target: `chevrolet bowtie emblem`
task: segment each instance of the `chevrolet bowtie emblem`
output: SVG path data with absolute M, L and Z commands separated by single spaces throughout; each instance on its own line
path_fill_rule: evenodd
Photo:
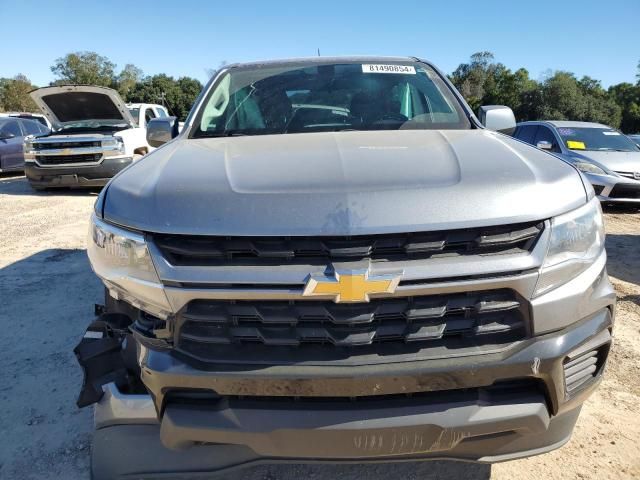
M 369 302 L 371 294 L 384 293 L 393 293 L 396 289 L 400 280 L 400 275 L 386 275 L 370 277 L 367 272 L 350 274 L 336 272 L 332 276 L 310 277 L 303 292 L 303 296 L 333 296 L 336 303 L 351 302 Z

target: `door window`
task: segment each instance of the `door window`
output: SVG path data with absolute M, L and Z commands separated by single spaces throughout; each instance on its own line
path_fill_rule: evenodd
M 148 108 L 146 109 L 145 110 L 145 123 L 148 123 L 151 119 L 156 118 L 156 115 L 152 108 Z
M 515 138 L 517 138 L 527 143 L 532 145 L 534 144 L 534 140 L 538 126 L 536 125 L 525 125 L 523 126 L 519 126 L 514 134 Z

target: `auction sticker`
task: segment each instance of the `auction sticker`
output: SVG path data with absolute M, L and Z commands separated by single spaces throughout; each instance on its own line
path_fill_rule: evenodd
M 578 150 L 585 150 L 586 146 L 584 142 L 578 141 L 573 141 L 569 140 L 568 142 L 567 140 L 567 146 L 569 149 Z
M 363 64 L 362 69 L 363 73 L 380 73 L 403 74 L 416 74 L 415 66 L 399 65 L 371 64 Z

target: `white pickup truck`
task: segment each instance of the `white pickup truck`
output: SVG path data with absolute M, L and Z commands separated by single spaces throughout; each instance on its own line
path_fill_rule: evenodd
M 31 96 L 53 127 L 51 135 L 27 139 L 24 146 L 25 160 L 25 173 L 32 187 L 39 190 L 54 187 L 91 187 L 102 186 L 118 172 L 152 150 L 146 139 L 146 124 L 148 119 L 168 115 L 164 106 L 148 104 L 134 104 L 126 105 L 116 91 L 106 87 L 75 85 L 65 85 L 41 88 L 31 92 Z
M 149 121 L 155 118 L 163 118 L 169 116 L 167 110 L 164 106 L 156 104 L 138 103 L 129 103 L 125 105 L 138 126 L 145 127 Z

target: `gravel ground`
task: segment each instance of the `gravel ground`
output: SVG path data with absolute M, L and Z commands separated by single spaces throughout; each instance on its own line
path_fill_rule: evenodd
M 89 214 L 97 192 L 75 191 L 36 193 L 31 190 L 22 176 L 0 176 L 0 323 L 4 329 L 0 342 L 0 399 L 4 413 L 0 418 L 0 479 L 88 479 L 89 451 L 92 422 L 90 409 L 78 410 L 74 404 L 82 378 L 72 352 L 93 314 L 93 304 L 101 301 L 101 285 L 92 274 L 84 250 Z M 640 362 L 640 213 L 611 209 L 606 215 L 609 271 L 619 296 L 615 341 L 603 385 L 584 407 L 571 442 L 558 451 L 528 459 L 489 466 L 450 462 L 428 462 L 417 464 L 330 466 L 266 466 L 249 469 L 228 477 L 253 480 L 346 479 L 366 478 L 372 480 L 392 478 L 417 479 L 439 478 L 510 479 L 533 479 L 546 478 L 588 479 L 640 478 L 640 382 L 637 372 Z

